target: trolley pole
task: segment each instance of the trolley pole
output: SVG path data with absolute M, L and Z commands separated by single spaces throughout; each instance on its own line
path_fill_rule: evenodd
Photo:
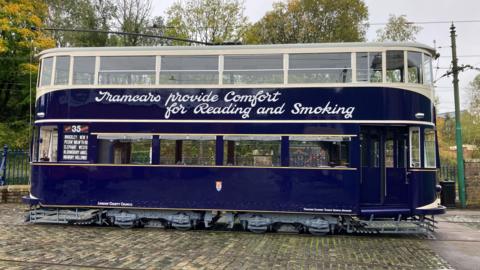
M 459 69 L 458 68 L 458 62 L 456 50 L 456 32 L 453 22 L 450 28 L 452 53 L 452 65 L 453 83 L 454 91 L 455 113 L 456 137 L 457 159 L 457 177 L 459 192 L 460 203 L 462 208 L 466 208 L 465 191 L 464 164 L 463 153 L 463 145 L 460 114 L 460 110 L 458 76 Z

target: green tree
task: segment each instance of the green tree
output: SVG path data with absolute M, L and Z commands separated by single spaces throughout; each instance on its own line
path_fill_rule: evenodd
M 176 1 L 167 11 L 168 16 L 166 34 L 169 36 L 196 40 L 206 42 L 218 43 L 225 42 L 236 42 L 240 41 L 247 26 L 247 17 L 244 16 L 244 2 L 239 0 L 207 0 L 203 1 L 197 0 Z M 173 44 L 186 44 L 182 42 L 173 42 Z
M 299 43 L 334 42 L 346 42 L 363 41 L 364 39 L 367 26 L 368 12 L 368 8 L 362 0 L 289 0 L 285 2 L 274 3 L 273 10 L 269 12 L 259 21 L 249 27 L 244 36 L 245 42 L 251 44 Z
M 151 0 L 118 0 L 114 3 L 116 4 L 116 9 L 114 14 L 115 26 L 118 31 L 132 33 L 145 33 L 151 21 L 150 20 L 152 4 Z M 128 46 L 138 46 L 142 45 L 146 38 L 132 35 L 124 35 L 119 38 L 120 44 L 115 45 Z
M 469 110 L 471 114 L 475 116 L 480 117 L 480 74 L 478 74 L 470 84 L 469 91 L 469 97 L 470 95 L 469 102 Z
M 396 42 L 401 42 L 414 41 L 416 40 L 416 36 L 422 29 L 421 27 L 413 24 L 408 21 L 405 15 L 397 16 L 391 14 L 389 18 L 388 22 L 384 28 L 377 30 L 377 40 L 381 42 L 389 41 Z
M 26 146 L 28 139 L 28 127 L 29 111 L 30 97 L 30 86 L 35 86 L 37 70 L 37 64 L 33 59 L 33 54 L 37 51 L 52 47 L 55 45 L 54 41 L 42 32 L 31 30 L 34 28 L 41 28 L 47 12 L 47 7 L 42 1 L 20 0 L 0 0 L 0 63 L 2 67 L 0 71 L 0 135 L 1 143 L 10 143 L 17 147 Z M 33 91 L 32 98 L 36 95 Z
M 113 15 L 116 9 L 115 4 L 112 0 L 46 0 L 48 7 L 48 15 L 46 23 L 47 26 L 53 28 L 77 29 L 100 30 L 107 31 L 111 30 Z M 105 46 L 109 44 L 109 35 L 105 33 L 83 32 L 53 31 L 52 34 L 58 45 L 63 47 L 70 46 L 81 46 L 85 47 L 92 46 Z

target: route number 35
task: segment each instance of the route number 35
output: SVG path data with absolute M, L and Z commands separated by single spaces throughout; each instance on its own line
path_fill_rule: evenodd
M 72 132 L 77 133 L 81 132 L 82 128 L 82 126 L 80 125 L 72 125 L 71 128 L 72 128 Z
M 67 133 L 88 133 L 88 129 L 89 129 L 87 125 L 68 125 L 64 126 L 64 132 Z

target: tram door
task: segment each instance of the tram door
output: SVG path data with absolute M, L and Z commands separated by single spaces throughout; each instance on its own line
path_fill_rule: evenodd
M 409 200 L 407 167 L 408 139 L 408 129 L 405 127 L 375 127 L 370 126 L 361 128 L 360 138 L 361 154 L 361 201 L 362 205 L 388 205 L 397 206 L 406 205 Z

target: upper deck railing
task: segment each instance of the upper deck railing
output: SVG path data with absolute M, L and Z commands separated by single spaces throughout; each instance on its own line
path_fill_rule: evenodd
M 114 87 L 247 87 L 264 87 L 343 85 L 381 85 L 386 84 L 414 88 L 425 95 L 431 97 L 432 81 L 432 49 L 419 44 L 385 43 L 343 43 L 328 46 L 324 44 L 292 45 L 194 47 L 116 48 L 69 48 L 49 50 L 41 54 L 41 72 L 38 83 L 39 91 L 37 96 L 51 90 L 67 88 Z

